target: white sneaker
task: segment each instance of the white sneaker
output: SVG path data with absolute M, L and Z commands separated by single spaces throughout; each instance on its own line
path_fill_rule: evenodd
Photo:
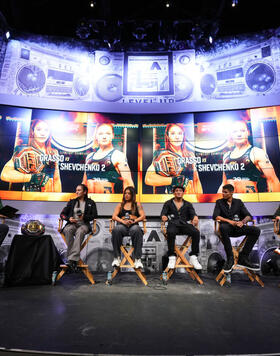
M 135 269 L 143 268 L 143 265 L 141 259 L 135 259 L 134 263 Z
M 168 267 L 169 269 L 173 269 L 175 268 L 176 260 L 176 256 L 169 256 L 169 260 L 167 268 Z
M 198 260 L 197 256 L 195 255 L 191 255 L 190 258 L 190 264 L 193 265 L 194 269 L 198 270 L 202 270 L 202 267 Z
M 121 261 L 120 257 L 116 257 L 118 258 L 114 258 L 112 263 L 112 267 L 119 267 L 121 263 Z

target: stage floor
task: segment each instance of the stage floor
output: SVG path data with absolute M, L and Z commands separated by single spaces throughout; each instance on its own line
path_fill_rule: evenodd
M 145 287 L 134 273 L 123 273 L 116 277 L 112 286 L 105 285 L 105 274 L 95 274 L 96 285 L 92 286 L 82 274 L 67 274 L 54 286 L 31 286 L 0 288 L 0 346 L 5 348 L 73 353 L 140 355 L 210 355 L 243 354 L 280 353 L 279 327 L 280 323 L 280 277 L 262 277 L 266 287 L 262 288 L 238 274 L 233 276 L 231 288 L 221 287 L 215 282 L 213 275 L 202 275 L 205 284 L 200 286 L 186 275 L 180 274 L 174 275 L 165 288 L 159 280 L 159 275 L 152 274 L 147 276 L 149 286 Z

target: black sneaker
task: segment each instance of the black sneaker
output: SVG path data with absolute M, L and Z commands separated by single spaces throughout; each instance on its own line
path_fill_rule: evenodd
M 77 261 L 71 260 L 69 260 L 66 264 L 66 265 L 71 271 L 76 272 L 77 268 Z
M 238 262 L 237 261 L 237 266 L 249 269 L 254 271 L 258 271 L 260 270 L 260 266 L 256 264 L 250 262 L 247 256 L 245 256 L 239 255 Z
M 230 273 L 232 270 L 234 263 L 234 259 L 232 255 L 231 257 L 229 257 L 227 261 L 225 263 L 223 269 L 225 273 Z

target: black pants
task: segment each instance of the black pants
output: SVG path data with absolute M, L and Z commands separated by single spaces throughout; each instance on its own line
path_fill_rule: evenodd
M 4 224 L 0 224 L 0 247 L 5 238 L 9 230 L 9 229 L 8 225 Z
M 232 251 L 232 247 L 230 239 L 230 237 L 238 237 L 244 235 L 246 235 L 247 239 L 245 244 L 242 250 L 241 254 L 247 257 L 248 257 L 260 234 L 260 230 L 258 227 L 252 226 L 247 226 L 245 225 L 241 227 L 233 226 L 227 223 L 221 223 L 220 226 L 220 233 L 227 257 L 227 259 L 233 255 Z
M 112 232 L 112 241 L 114 253 L 114 257 L 116 258 L 120 256 L 121 254 L 120 248 L 122 244 L 123 237 L 126 236 L 131 236 L 132 242 L 132 244 L 134 248 L 134 255 L 136 259 L 140 259 L 142 255 L 143 236 L 143 232 L 138 224 L 133 224 L 133 225 L 129 227 L 124 225 L 125 224 L 119 224 L 114 227 L 114 228 Z
M 169 221 L 167 228 L 167 234 L 168 252 L 168 256 L 175 255 L 175 243 L 176 235 L 187 235 L 191 237 L 192 239 L 192 250 L 190 254 L 191 255 L 198 255 L 199 253 L 199 248 L 200 234 L 199 230 L 195 228 L 192 224 L 178 224 L 170 222 Z

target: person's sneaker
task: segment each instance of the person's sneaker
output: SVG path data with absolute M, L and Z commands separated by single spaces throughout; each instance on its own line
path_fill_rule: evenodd
M 280 248 L 277 248 L 273 251 L 276 253 L 280 255 Z
M 173 269 L 175 268 L 176 260 L 176 256 L 169 256 L 169 260 L 167 268 L 168 267 L 169 269 Z
M 121 263 L 121 261 L 120 257 L 116 257 L 118 258 L 114 258 L 112 263 L 112 267 L 119 267 Z
M 223 269 L 225 273 L 229 273 L 231 272 L 234 265 L 234 260 L 233 256 L 232 256 L 228 258 L 224 265 Z
M 190 257 L 190 261 L 189 261 L 192 266 L 193 264 L 194 269 L 198 270 L 202 270 L 202 267 L 198 260 L 197 256 L 195 255 L 191 255 Z
M 239 254 L 238 263 L 237 261 L 237 266 L 249 269 L 254 271 L 258 271 L 260 270 L 260 266 L 256 264 L 250 262 L 248 258 L 248 257 L 240 255 Z
M 141 259 L 135 259 L 134 263 L 135 269 L 143 268 L 143 265 Z
M 69 260 L 66 264 L 66 265 L 71 271 L 76 272 L 77 270 L 77 261 L 71 260 Z

